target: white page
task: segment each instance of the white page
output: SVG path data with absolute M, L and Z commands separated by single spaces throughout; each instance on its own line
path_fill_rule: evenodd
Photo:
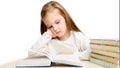
M 19 61 L 18 62 L 16 66 L 50 66 L 51 62 L 50 59 L 41 57 L 39 58 L 29 58 L 23 59 Z
M 79 58 L 73 55 L 53 55 L 48 57 L 50 58 L 52 62 L 64 64 L 78 66 L 82 66 L 82 63 L 81 63 Z

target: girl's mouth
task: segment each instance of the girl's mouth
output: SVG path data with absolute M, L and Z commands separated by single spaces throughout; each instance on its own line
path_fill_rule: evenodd
M 59 31 L 57 32 L 55 33 L 58 34 L 61 32 Z

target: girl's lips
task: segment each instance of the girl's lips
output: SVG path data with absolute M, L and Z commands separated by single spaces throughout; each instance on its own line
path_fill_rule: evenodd
M 61 32 L 59 31 L 57 32 L 55 33 L 58 34 Z

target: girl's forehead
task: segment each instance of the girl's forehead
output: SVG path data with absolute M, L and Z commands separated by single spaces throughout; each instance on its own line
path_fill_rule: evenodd
M 60 15 L 59 10 L 54 8 L 50 10 L 46 13 L 46 17 L 47 16 L 50 14 L 55 15 Z
M 55 10 L 52 10 L 46 13 L 45 17 L 42 19 L 47 19 L 47 20 L 52 18 L 56 19 L 61 17 L 62 16 L 57 9 L 53 9 Z
M 61 16 L 58 10 L 52 10 L 48 12 L 47 13 L 46 15 L 43 19 L 44 23 L 47 24 L 51 24 L 57 20 L 60 20 L 62 18 L 62 14 Z

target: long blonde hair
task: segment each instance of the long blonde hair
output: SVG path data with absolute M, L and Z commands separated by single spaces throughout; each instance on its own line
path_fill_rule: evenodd
M 43 7 L 41 11 L 41 23 L 40 30 L 42 31 L 40 31 L 42 35 L 46 30 L 47 32 L 47 27 L 46 26 L 42 20 L 45 16 L 47 13 L 48 12 L 53 8 L 57 9 L 59 11 L 60 15 L 62 15 L 64 18 L 67 25 L 66 25 L 68 30 L 70 31 L 74 31 L 81 32 L 81 30 L 77 27 L 72 19 L 68 13 L 65 9 L 66 8 L 62 7 L 62 5 L 55 1 L 51 1 L 47 3 L 43 6 Z

